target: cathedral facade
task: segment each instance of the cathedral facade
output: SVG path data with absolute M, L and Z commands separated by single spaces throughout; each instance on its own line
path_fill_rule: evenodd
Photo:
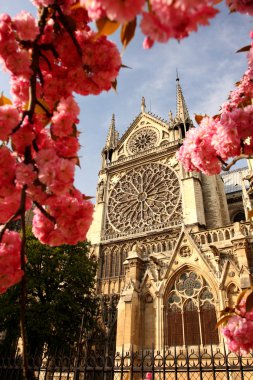
M 121 352 L 122 346 L 136 350 L 154 348 L 158 350 L 172 346 L 219 345 L 221 341 L 220 333 L 215 327 L 221 310 L 234 304 L 238 292 L 252 284 L 252 243 L 250 223 L 243 220 L 250 203 L 242 176 L 248 173 L 239 171 L 219 176 L 207 176 L 200 173 L 187 173 L 178 161 L 176 154 L 188 129 L 194 127 L 189 115 L 180 84 L 177 78 L 177 107 L 175 116 L 170 113 L 168 122 L 146 110 L 144 97 L 142 101 L 141 112 L 120 139 L 115 127 L 115 120 L 113 115 L 105 147 L 102 152 L 102 165 L 99 175 L 94 219 L 87 237 L 92 243 L 91 249 L 98 259 L 97 289 L 102 298 L 102 311 L 105 334 L 115 339 L 116 351 Z

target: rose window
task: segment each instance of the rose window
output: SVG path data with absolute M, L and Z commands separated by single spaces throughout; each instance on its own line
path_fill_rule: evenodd
M 142 129 L 136 132 L 131 138 L 128 144 L 128 150 L 132 153 L 134 154 L 151 148 L 155 146 L 158 140 L 158 135 L 155 129 L 147 128 L 142 128 Z
M 180 276 L 179 280 L 176 285 L 177 291 L 187 297 L 191 297 L 199 293 L 200 289 L 201 289 L 203 284 L 200 276 L 193 272 L 185 272 Z
M 108 221 L 117 231 L 124 232 L 128 232 L 132 230 L 150 228 L 168 224 L 172 221 L 181 220 L 182 216 L 181 209 L 180 185 L 176 174 L 172 169 L 161 164 L 150 163 L 145 166 L 133 169 L 125 174 L 112 190 L 109 198 L 108 207 Z

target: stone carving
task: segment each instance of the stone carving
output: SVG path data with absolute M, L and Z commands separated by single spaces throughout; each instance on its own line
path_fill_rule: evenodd
M 153 128 L 146 128 L 145 127 L 140 130 L 139 130 L 131 136 L 127 145 L 127 148 L 130 153 L 135 154 L 146 150 L 154 147 L 157 143 L 158 139 L 158 135 L 157 131 Z
M 117 231 L 127 233 L 137 228 L 142 229 L 149 227 L 156 228 L 163 224 L 165 225 L 171 221 L 182 220 L 182 208 L 179 182 L 176 173 L 170 168 L 160 164 L 150 163 L 149 164 L 135 168 L 127 172 L 115 186 L 111 192 L 108 204 L 108 218 L 111 226 Z
M 180 248 L 179 255 L 184 258 L 189 257 L 192 255 L 192 251 L 190 247 L 188 246 L 183 246 Z
M 201 277 L 194 272 L 184 272 L 179 278 L 176 284 L 176 287 L 177 291 L 186 297 L 191 297 L 199 293 L 203 285 L 203 281 Z
M 105 185 L 103 179 L 98 185 L 98 202 L 103 202 L 104 200 Z

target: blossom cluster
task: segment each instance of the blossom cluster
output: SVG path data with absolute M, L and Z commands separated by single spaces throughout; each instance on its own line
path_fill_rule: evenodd
M 229 349 L 233 352 L 240 354 L 245 354 L 251 351 L 253 346 L 253 310 L 246 312 L 245 304 L 244 299 L 240 304 L 238 310 L 238 314 L 231 317 L 228 321 L 225 328 L 221 329 Z
M 201 171 L 209 175 L 218 174 L 222 169 L 222 165 L 229 159 L 243 155 L 253 155 L 253 105 L 251 100 L 253 97 L 253 42 L 248 55 L 248 62 L 249 66 L 235 90 L 230 93 L 228 101 L 222 105 L 220 114 L 213 117 L 203 117 L 198 128 L 194 128 L 188 131 L 183 144 L 178 153 L 178 157 L 187 171 Z M 253 39 L 253 31 L 251 34 Z
M 0 147 L 0 222 L 4 228 L 0 249 L 0 293 L 6 291 L 8 287 L 19 281 L 22 275 L 20 260 L 20 239 L 19 234 L 6 229 L 12 220 L 20 218 L 22 213 L 33 207 L 33 233 L 42 242 L 50 245 L 75 244 L 84 240 L 92 219 L 93 207 L 92 203 L 74 187 L 75 168 L 78 163 L 78 154 L 79 146 L 77 125 L 80 110 L 74 98 L 74 92 L 84 95 L 101 93 L 110 89 L 118 74 L 121 66 L 121 58 L 116 45 L 103 36 L 98 37 L 89 27 L 87 12 L 81 7 L 74 9 L 70 8 L 76 1 L 59 1 L 39 1 L 33 1 L 40 8 L 40 19 L 36 19 L 30 14 L 24 11 L 13 18 L 6 14 L 0 14 L 0 61 L 4 69 L 10 73 L 12 101 L 3 97 L 0 98 L 0 138 L 3 143 Z M 21 203 L 25 191 L 25 203 Z M 11 238 L 14 244 L 8 244 Z
M 107 18 L 112 21 L 116 21 L 122 23 L 126 23 L 134 19 L 137 15 L 141 16 L 140 26 L 143 33 L 146 37 L 143 43 L 144 48 L 150 48 L 156 42 L 167 42 L 171 37 L 180 40 L 186 37 L 192 32 L 197 30 L 200 25 L 209 25 L 209 20 L 214 17 L 218 13 L 217 4 L 217 0 L 205 0 L 201 1 L 197 0 L 171 0 L 167 1 L 163 0 L 150 0 L 147 7 L 145 0 L 80 0 L 80 4 L 87 9 L 89 17 L 93 20 L 97 20 L 103 18 Z M 243 13 L 253 14 L 252 1 L 227 0 L 227 4 L 232 11 L 239 11 Z
M 0 244 L 0 294 L 4 292 L 11 286 L 18 282 L 23 277 L 23 272 L 20 268 L 20 256 L 19 254 L 21 246 L 21 240 L 20 236 L 17 232 L 6 230 L 3 236 L 2 240 Z

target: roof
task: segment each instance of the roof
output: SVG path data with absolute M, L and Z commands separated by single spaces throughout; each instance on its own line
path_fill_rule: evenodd
M 221 175 L 224 182 L 225 193 L 228 194 L 237 192 L 241 192 L 242 190 L 241 182 L 242 178 L 246 177 L 248 173 L 248 169 L 249 168 L 245 167 L 244 168 L 240 168 L 232 171 L 227 172 L 223 172 Z M 246 182 L 246 188 L 248 187 Z

